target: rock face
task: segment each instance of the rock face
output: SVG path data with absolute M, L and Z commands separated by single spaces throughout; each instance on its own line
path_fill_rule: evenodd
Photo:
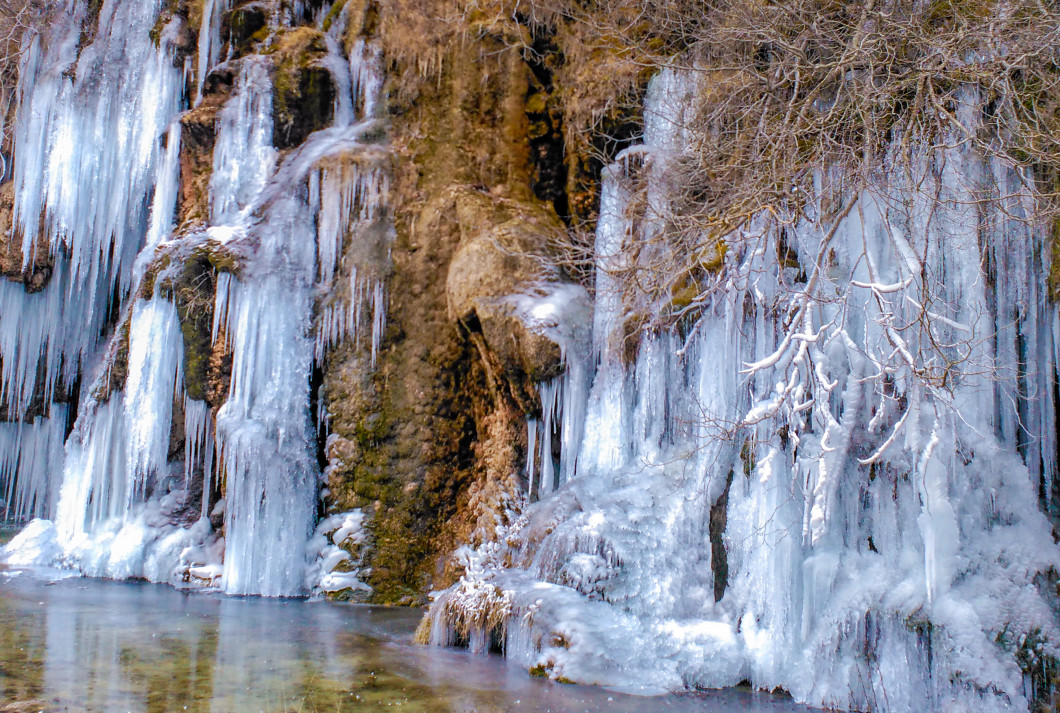
M 10 280 L 22 283 L 28 292 L 34 293 L 44 289 L 51 277 L 54 266 L 54 259 L 47 250 L 34 251 L 31 261 L 26 265 L 22 249 L 22 241 L 14 230 L 12 222 L 12 214 L 14 203 L 13 183 L 9 181 L 0 186 L 0 235 L 11 236 L 0 244 L 0 275 Z
M 490 536 L 521 493 L 519 472 L 526 456 L 526 414 L 539 410 L 534 382 L 556 372 L 560 363 L 559 346 L 522 325 L 503 298 L 536 282 L 560 279 L 543 248 L 564 227 L 551 204 L 535 196 L 527 99 L 534 76 L 518 50 L 499 32 L 449 46 L 438 57 L 432 81 L 416 82 L 410 97 L 407 78 L 391 80 L 392 140 L 400 160 L 395 167 L 394 214 L 396 230 L 390 286 L 389 322 L 377 371 L 369 373 L 365 350 L 342 348 L 330 357 L 325 384 L 334 437 L 329 441 L 329 487 L 337 507 L 368 506 L 374 514 L 370 525 L 376 544 L 369 557 L 376 597 L 384 601 L 421 602 L 423 593 L 452 582 L 456 573 L 447 557 L 459 544 Z

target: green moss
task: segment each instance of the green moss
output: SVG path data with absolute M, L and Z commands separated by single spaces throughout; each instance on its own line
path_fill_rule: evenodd
M 328 13 L 325 17 L 322 26 L 323 32 L 328 32 L 333 24 L 338 18 L 346 4 L 347 0 L 338 0 L 333 5 Z
M 288 148 L 299 144 L 311 133 L 330 124 L 333 113 L 334 89 L 330 73 L 319 61 L 328 53 L 324 36 L 320 31 L 307 27 L 300 27 L 277 36 L 277 40 L 268 52 L 274 58 L 273 86 L 274 145 L 280 148 Z

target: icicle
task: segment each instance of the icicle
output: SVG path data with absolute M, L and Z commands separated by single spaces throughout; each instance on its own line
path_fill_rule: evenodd
M 189 399 L 186 394 L 184 400 L 185 424 L 185 489 L 189 489 L 196 466 L 202 469 L 203 475 L 203 486 L 201 512 L 201 518 L 209 518 L 212 484 L 215 438 L 213 420 L 209 405 L 204 401 Z
M 108 402 L 101 404 L 90 404 L 79 418 L 67 447 L 62 483 L 58 501 L 55 520 L 60 540 L 68 543 L 85 536 L 97 522 L 122 515 L 126 504 L 126 477 L 114 477 L 114 473 L 125 476 L 126 450 L 124 446 L 124 407 L 120 394 L 114 394 Z
M 527 496 L 531 499 L 536 495 L 534 487 L 535 482 L 534 478 L 535 474 L 535 460 L 537 444 L 537 436 L 539 424 L 539 420 L 532 418 L 527 418 L 527 442 L 526 473 L 528 481 L 528 491 Z
M 50 516 L 56 500 L 55 484 L 51 475 L 54 470 L 61 469 L 67 414 L 66 406 L 51 405 L 49 418 L 38 417 L 31 423 L 0 423 L 0 490 L 5 498 L 4 519 L 22 522 L 31 518 L 45 518 Z
M 114 294 L 124 298 L 131 284 L 133 261 L 149 225 L 148 201 L 165 158 L 160 138 L 177 113 L 181 96 L 181 77 L 168 50 L 156 48 L 150 37 L 160 3 L 104 3 L 93 43 L 77 52 L 84 14 L 80 3 L 70 3 L 46 50 L 35 37 L 29 41 L 19 81 L 14 170 L 15 196 L 14 221 L 23 238 L 23 261 L 27 267 L 46 250 L 54 256 L 53 278 L 41 294 L 28 295 L 18 286 L 5 282 L 0 288 L 0 361 L 4 362 L 0 392 L 19 419 L 24 415 L 31 395 L 41 386 L 45 400 L 50 400 L 55 385 L 72 386 L 84 356 L 94 350 L 96 337 L 104 330 Z M 35 383 L 43 372 L 44 384 Z
M 145 497 L 148 486 L 166 467 L 174 396 L 180 386 L 183 344 L 178 315 L 172 302 L 159 298 L 139 302 L 134 305 L 130 329 L 129 372 L 125 402 L 126 433 L 128 452 L 126 459 L 129 481 L 126 491 L 126 512 L 131 508 L 132 503 Z
M 302 591 L 305 565 L 304 546 L 313 529 L 317 482 L 316 465 L 310 453 L 314 439 L 309 430 L 309 369 L 313 350 L 307 336 L 309 307 L 305 288 L 295 289 L 279 274 L 257 283 L 234 282 L 229 294 L 229 337 L 233 350 L 231 394 L 219 413 L 217 426 L 227 485 L 225 518 L 227 535 L 223 589 L 232 594 L 294 595 Z
M 138 284 L 154 255 L 154 249 L 171 234 L 175 226 L 180 178 L 180 145 L 181 127 L 179 122 L 174 122 L 168 127 L 166 151 L 159 170 L 158 180 L 152 202 L 150 222 L 143 248 L 137 258 L 133 284 Z
M 247 208 L 263 189 L 275 166 L 276 152 L 272 145 L 273 124 L 272 86 L 267 59 L 253 54 L 243 61 L 233 97 L 225 105 L 220 114 L 210 186 L 211 204 L 211 219 L 214 225 L 237 223 L 240 212 Z
M 381 51 L 379 47 L 372 43 L 367 42 L 362 38 L 358 38 L 349 56 L 349 63 L 355 106 L 358 116 L 362 118 L 370 118 L 375 114 L 377 102 L 382 90 L 383 82 Z
M 256 201 L 262 218 L 247 228 L 258 247 L 243 276 L 219 283 L 214 335 L 223 327 L 233 354 L 230 396 L 216 417 L 220 460 L 224 467 L 226 486 L 225 517 L 227 538 L 222 588 L 229 593 L 252 593 L 273 596 L 302 593 L 306 568 L 305 545 L 313 530 L 319 474 L 314 455 L 315 437 L 310 425 L 310 375 L 315 347 L 310 333 L 313 292 L 319 258 L 309 195 L 314 171 L 328 156 L 356 148 L 361 133 L 351 127 L 348 132 L 319 132 L 287 158 Z M 321 205 L 328 200 L 325 180 L 321 186 Z
M 484 609 L 480 593 L 504 593 L 508 651 L 526 663 L 617 685 L 636 669 L 640 677 L 673 688 L 731 685 L 746 678 L 759 688 L 784 687 L 798 700 L 826 707 L 910 712 L 951 707 L 996 712 L 1027 708 L 1012 648 L 996 632 L 1059 632 L 1051 605 L 1039 592 L 1038 574 L 1060 567 L 1049 523 L 1036 504 L 1055 498 L 1055 376 L 1060 357 L 1060 311 L 1047 305 L 1045 232 L 1035 225 L 1030 183 L 997 157 L 977 157 L 956 135 L 914 158 L 908 171 L 864 188 L 834 227 L 819 224 L 831 177 L 824 168 L 815 175 L 817 191 L 781 231 L 766 217 L 755 217 L 726 240 L 725 266 L 703 294 L 697 323 L 669 328 L 665 299 L 656 330 L 628 335 L 627 314 L 649 308 L 626 275 L 646 252 L 660 249 L 674 191 L 667 165 L 686 147 L 698 73 L 666 71 L 653 80 L 646 96 L 644 145 L 629 148 L 604 172 L 596 244 L 596 281 L 591 360 L 567 349 L 565 376 L 540 385 L 541 423 L 528 423 L 530 493 L 541 498 L 494 541 L 462 554 L 468 565 L 461 582 L 440 595 L 431 612 L 435 642 L 450 643 L 455 623 Z M 559 314 L 550 295 L 513 297 L 520 318 Z M 559 474 L 550 471 L 552 436 L 563 432 Z M 978 131 L 975 102 L 965 101 L 960 119 Z M 565 345 L 555 325 L 541 332 Z M 485 642 L 489 630 L 479 626 L 472 642 Z M 568 439 L 567 424 L 578 424 L 578 437 Z M 638 341 L 635 359 L 628 356 L 630 338 Z
M 323 169 L 320 181 L 320 210 L 317 235 L 319 280 L 325 284 L 331 283 L 341 263 L 344 241 L 349 234 L 356 242 L 363 231 L 370 233 L 373 225 L 386 217 L 389 192 L 388 174 L 377 168 L 364 169 L 356 164 L 344 163 L 337 167 Z M 370 329 L 371 363 L 375 365 L 385 325 L 387 302 L 385 283 L 380 279 L 364 276 L 355 264 L 349 267 L 347 304 L 337 302 L 324 306 L 318 325 L 315 356 L 319 363 L 327 351 L 347 339 L 359 345 L 364 334 Z
M 202 23 L 199 30 L 198 49 L 198 66 L 195 105 L 201 102 L 205 80 L 210 71 L 217 65 L 220 59 L 221 43 L 221 20 L 224 14 L 228 11 L 231 0 L 206 0 L 203 10 Z

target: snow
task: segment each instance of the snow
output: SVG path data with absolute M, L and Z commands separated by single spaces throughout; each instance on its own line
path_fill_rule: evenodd
M 10 566 L 27 566 L 31 565 L 50 566 L 59 564 L 62 557 L 62 551 L 56 540 L 55 525 L 51 521 L 35 518 L 13 538 L 0 552 L 3 558 L 4 563 Z
M 350 590 L 369 594 L 373 590 L 364 580 L 371 571 L 363 566 L 360 548 L 366 542 L 365 516 L 361 508 L 333 515 L 320 522 L 307 548 L 313 561 L 307 576 L 307 585 L 310 590 L 327 594 Z

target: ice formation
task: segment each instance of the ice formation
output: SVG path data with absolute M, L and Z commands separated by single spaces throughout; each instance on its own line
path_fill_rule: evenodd
M 701 295 L 697 322 L 642 332 L 630 359 L 623 272 L 637 268 L 631 242 L 657 239 L 671 210 L 668 166 L 686 147 L 695 77 L 668 70 L 651 82 L 642 141 L 604 170 L 591 318 L 583 289 L 559 284 L 510 298 L 521 319 L 560 345 L 567 371 L 539 387 L 543 412 L 528 419 L 527 482 L 532 505 L 492 542 L 459 552 L 466 576 L 433 605 L 431 634 L 435 643 L 501 644 L 511 658 L 557 677 L 650 689 L 731 685 L 745 679 L 762 688 L 783 687 L 803 702 L 865 710 L 1026 710 L 1059 655 L 1056 604 L 1042 593 L 1060 564 L 1047 516 L 1057 514 L 1056 378 L 1060 347 L 1060 313 L 1044 298 L 1049 259 L 1043 236 L 1025 220 L 1034 206 L 1015 170 L 961 146 L 924 154 L 919 176 L 883 176 L 859 195 L 833 195 L 825 172 L 801 219 L 780 234 L 764 220 L 725 238 L 725 265 Z M 220 116 L 210 191 L 210 226 L 173 236 L 179 183 L 180 111 L 201 99 L 209 72 L 225 60 L 219 22 L 228 0 L 206 0 L 192 98 L 167 42 L 151 40 L 162 0 L 103 0 L 97 33 L 81 33 L 91 16 L 88 0 L 67 0 L 49 42 L 27 35 L 14 134 L 15 218 L 27 267 L 47 252 L 55 261 L 52 278 L 38 294 L 0 279 L 0 488 L 7 517 L 36 518 L 3 552 L 8 563 L 56 563 L 94 575 L 194 582 L 236 593 L 279 595 L 364 588 L 355 552 L 364 536 L 360 511 L 315 523 L 319 480 L 309 375 L 330 348 L 347 339 L 367 346 L 375 361 L 385 325 L 390 244 L 388 156 L 374 121 L 383 72 L 379 50 L 368 40 L 344 50 L 345 8 L 330 22 L 325 62 L 336 87 L 334 122 L 282 157 L 272 146 L 272 85 L 265 55 L 231 60 L 236 85 Z M 231 250 L 242 257 L 242 271 L 218 274 L 213 338 L 226 341 L 234 357 L 230 395 L 216 414 L 183 390 L 184 346 L 175 305 L 160 291 L 138 290 L 157 252 L 182 245 Z M 130 378 L 117 390 L 106 388 L 126 328 Z M 182 410 L 185 462 L 169 462 L 170 435 Z
M 641 332 L 636 356 L 628 362 L 620 272 L 635 266 L 629 245 L 657 237 L 668 211 L 668 164 L 683 149 L 696 79 L 690 73 L 663 71 L 648 88 L 643 144 L 626 150 L 605 170 L 596 245 L 596 297 L 590 353 L 592 386 L 578 411 L 563 380 L 541 385 L 542 421 L 530 420 L 527 468 L 534 503 L 492 542 L 463 554 L 466 572 L 459 584 L 439 594 L 430 612 L 433 643 L 502 648 L 521 664 L 577 681 L 663 689 L 730 686 L 747 679 L 760 688 L 782 687 L 802 702 L 845 709 L 915 712 L 1028 710 L 1030 699 L 1048 697 L 1046 670 L 1057 657 L 1060 629 L 1047 575 L 1060 565 L 1046 513 L 1056 513 L 1056 378 L 1060 317 L 1044 296 L 1049 257 L 1041 235 L 1025 221 L 1033 200 L 1014 171 L 961 145 L 923 157 L 921 177 L 890 176 L 854 197 L 829 195 L 824 175 L 805 215 L 781 235 L 762 221 L 726 238 L 725 266 L 705 294 L 696 324 Z M 539 445 L 583 416 L 562 442 L 561 464 Z M 643 217 L 630 210 L 631 191 L 644 187 Z
M 180 179 L 180 110 L 187 107 L 184 71 L 176 67 L 165 27 L 156 45 L 151 35 L 164 3 L 105 0 L 94 41 L 79 49 L 83 23 L 92 18 L 86 0 L 67 0 L 64 22 L 48 43 L 27 37 L 15 145 L 16 214 L 27 266 L 43 250 L 55 255 L 54 277 L 41 294 L 27 294 L 20 285 L 0 281 L 0 395 L 13 421 L 0 424 L 0 484 L 8 516 L 37 519 L 3 551 L 7 562 L 68 566 L 92 575 L 213 586 L 233 594 L 294 595 L 320 586 L 320 564 L 307 549 L 316 524 L 319 480 L 310 388 L 311 371 L 333 345 L 364 337 L 375 355 L 385 323 L 389 224 L 385 149 L 369 116 L 380 85 L 378 55 L 362 43 L 346 55 L 333 29 L 325 62 L 339 91 L 335 125 L 315 133 L 281 160 L 273 146 L 273 85 L 267 56 L 229 60 L 238 73 L 232 94 L 220 112 L 209 191 L 210 225 L 173 235 Z M 232 251 L 240 256 L 241 272 L 218 274 L 213 339 L 224 339 L 232 355 L 231 393 L 216 413 L 183 389 L 184 344 L 177 307 L 161 285 L 173 275 L 152 263 L 159 254 L 200 248 Z M 227 0 L 209 0 L 203 10 L 194 102 L 201 100 L 206 77 L 223 60 L 220 27 Z M 29 411 L 43 392 L 45 403 L 80 389 L 80 407 L 69 439 L 66 403 L 50 403 L 43 416 Z M 129 377 L 111 389 L 111 368 L 125 348 Z M 184 438 L 184 462 L 170 461 L 175 419 Z M 340 575 L 331 561 L 322 575 L 358 588 L 355 575 Z M 330 296 L 322 318 L 314 321 L 314 306 L 324 293 Z M 139 285 L 152 268 L 153 291 L 146 295 Z
M 308 572 L 306 584 L 312 592 L 334 593 L 346 590 L 367 595 L 373 590 L 364 581 L 369 573 L 362 560 L 361 546 L 366 542 L 365 515 L 361 509 L 334 515 L 320 522 L 308 547 L 308 553 L 313 563 Z

